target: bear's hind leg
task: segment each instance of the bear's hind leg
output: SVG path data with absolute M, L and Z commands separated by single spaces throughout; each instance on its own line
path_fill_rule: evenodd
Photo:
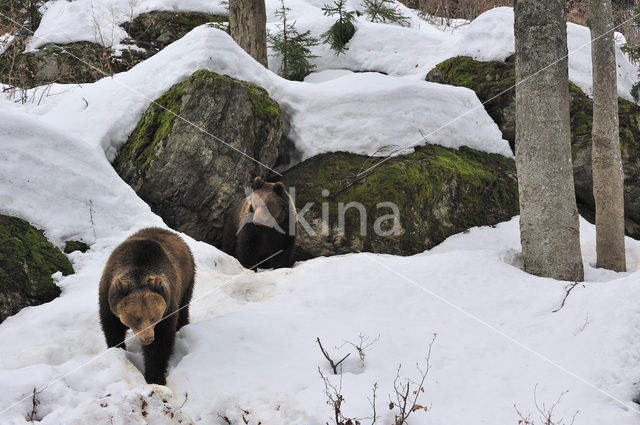
M 165 385 L 167 381 L 165 377 L 169 359 L 173 351 L 175 338 L 177 320 L 175 315 L 165 319 L 157 324 L 154 329 L 155 337 L 152 343 L 143 347 L 145 367 L 144 377 L 147 383 L 154 384 Z

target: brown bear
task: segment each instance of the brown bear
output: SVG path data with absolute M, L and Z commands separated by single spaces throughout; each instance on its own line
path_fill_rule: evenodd
M 295 245 L 296 210 L 293 201 L 281 182 L 273 183 L 266 182 L 257 176 L 252 185 L 252 191 L 245 197 L 234 202 L 228 211 L 223 231 L 223 251 L 237 258 L 244 267 L 252 269 L 290 267 L 293 263 L 293 256 Z
M 109 348 L 120 346 L 126 350 L 124 341 L 127 329 L 131 329 L 144 345 L 143 349 L 145 368 L 144 375 L 147 383 L 165 385 L 166 381 L 165 376 L 169 359 L 173 351 L 176 331 L 189 322 L 189 304 L 193 290 L 195 271 L 193 256 L 189 248 L 179 235 L 161 228 L 147 228 L 139 231 L 128 238 L 115 249 L 110 256 L 103 271 L 99 289 L 99 300 L 101 325 Z

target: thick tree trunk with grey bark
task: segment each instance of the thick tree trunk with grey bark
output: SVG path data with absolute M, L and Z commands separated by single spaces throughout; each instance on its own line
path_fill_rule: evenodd
M 229 23 L 230 33 L 232 37 L 243 49 L 264 66 L 267 67 L 267 49 L 265 0 L 229 0 Z
M 575 195 L 571 160 L 567 41 L 564 12 L 564 0 L 517 0 L 515 5 L 516 79 L 516 160 L 520 200 L 520 228 L 525 272 L 562 280 L 583 281 L 583 267 L 579 237 L 579 221 Z
M 593 191 L 596 209 L 596 233 L 597 267 L 626 272 L 624 229 L 624 211 L 623 172 L 619 140 L 616 58 L 615 54 L 613 13 L 611 0 L 589 0 L 589 23 L 592 41 L 593 97 L 592 156 L 593 182 Z

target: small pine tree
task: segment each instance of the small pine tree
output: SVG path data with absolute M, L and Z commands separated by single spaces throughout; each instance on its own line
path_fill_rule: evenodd
M 322 9 L 326 16 L 331 16 L 338 15 L 338 19 L 322 36 L 322 40 L 330 45 L 331 49 L 335 51 L 337 56 L 347 50 L 346 44 L 351 40 L 355 32 L 355 28 L 353 24 L 355 20 L 355 12 L 351 11 L 347 12 L 345 9 L 345 0 L 337 0 L 333 2 L 335 6 L 324 5 Z
M 227 34 L 231 34 L 230 33 L 229 23 L 228 20 L 223 21 L 214 20 L 214 21 L 209 23 L 208 25 L 212 27 L 223 31 L 227 33 Z M 229 4 L 227 0 L 223 0 L 219 2 L 221 6 L 223 6 L 226 11 L 226 15 L 228 18 L 229 14 Z M 216 16 L 212 14 L 212 18 Z
M 289 24 L 287 20 L 287 13 L 291 10 L 285 6 L 284 0 L 281 0 L 282 7 L 275 11 L 275 16 L 280 18 L 281 22 L 281 32 L 277 34 L 272 34 L 268 32 L 267 36 L 271 47 L 274 51 L 282 55 L 282 63 L 280 71 L 280 75 L 285 78 L 291 80 L 302 81 L 304 77 L 315 69 L 315 65 L 311 64 L 309 60 L 318 57 L 311 54 L 310 47 L 318 45 L 320 40 L 310 36 L 310 30 L 300 34 L 295 27 L 295 23 Z
M 398 11 L 394 5 L 394 0 L 364 0 L 363 5 L 365 9 L 364 12 L 367 15 L 370 22 L 396 22 L 402 24 L 408 24 L 409 19 L 399 11 Z

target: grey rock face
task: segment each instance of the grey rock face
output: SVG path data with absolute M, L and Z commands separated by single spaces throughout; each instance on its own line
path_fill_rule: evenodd
M 505 221 L 518 214 L 518 193 L 514 161 L 501 155 L 485 153 L 464 147 L 458 150 L 434 145 L 417 147 L 415 152 L 390 158 L 363 175 L 357 175 L 382 159 L 342 152 L 322 154 L 311 158 L 285 172 L 283 180 L 290 194 L 294 196 L 299 218 L 295 259 L 302 260 L 309 258 L 362 251 L 400 255 L 412 255 L 436 246 L 450 236 L 475 226 L 492 225 Z M 307 224 L 312 233 L 302 225 L 302 219 Z
M 265 90 L 255 85 L 207 71 L 197 71 L 183 83 L 177 84 L 150 106 L 127 142 L 122 148 L 114 162 L 115 169 L 168 225 L 197 239 L 217 245 L 221 242 L 224 213 L 234 200 L 244 196 L 244 189 L 257 176 L 266 177 L 275 163 L 279 153 L 282 129 L 279 105 L 270 98 Z
M 47 240 L 42 233 L 23 220 L 16 217 L 0 215 L 0 322 L 4 321 L 7 317 L 17 313 L 24 307 L 42 304 L 51 301 L 60 294 L 60 290 L 53 281 L 52 274 L 61 271 L 65 276 L 74 272 L 71 264 L 61 251 Z

